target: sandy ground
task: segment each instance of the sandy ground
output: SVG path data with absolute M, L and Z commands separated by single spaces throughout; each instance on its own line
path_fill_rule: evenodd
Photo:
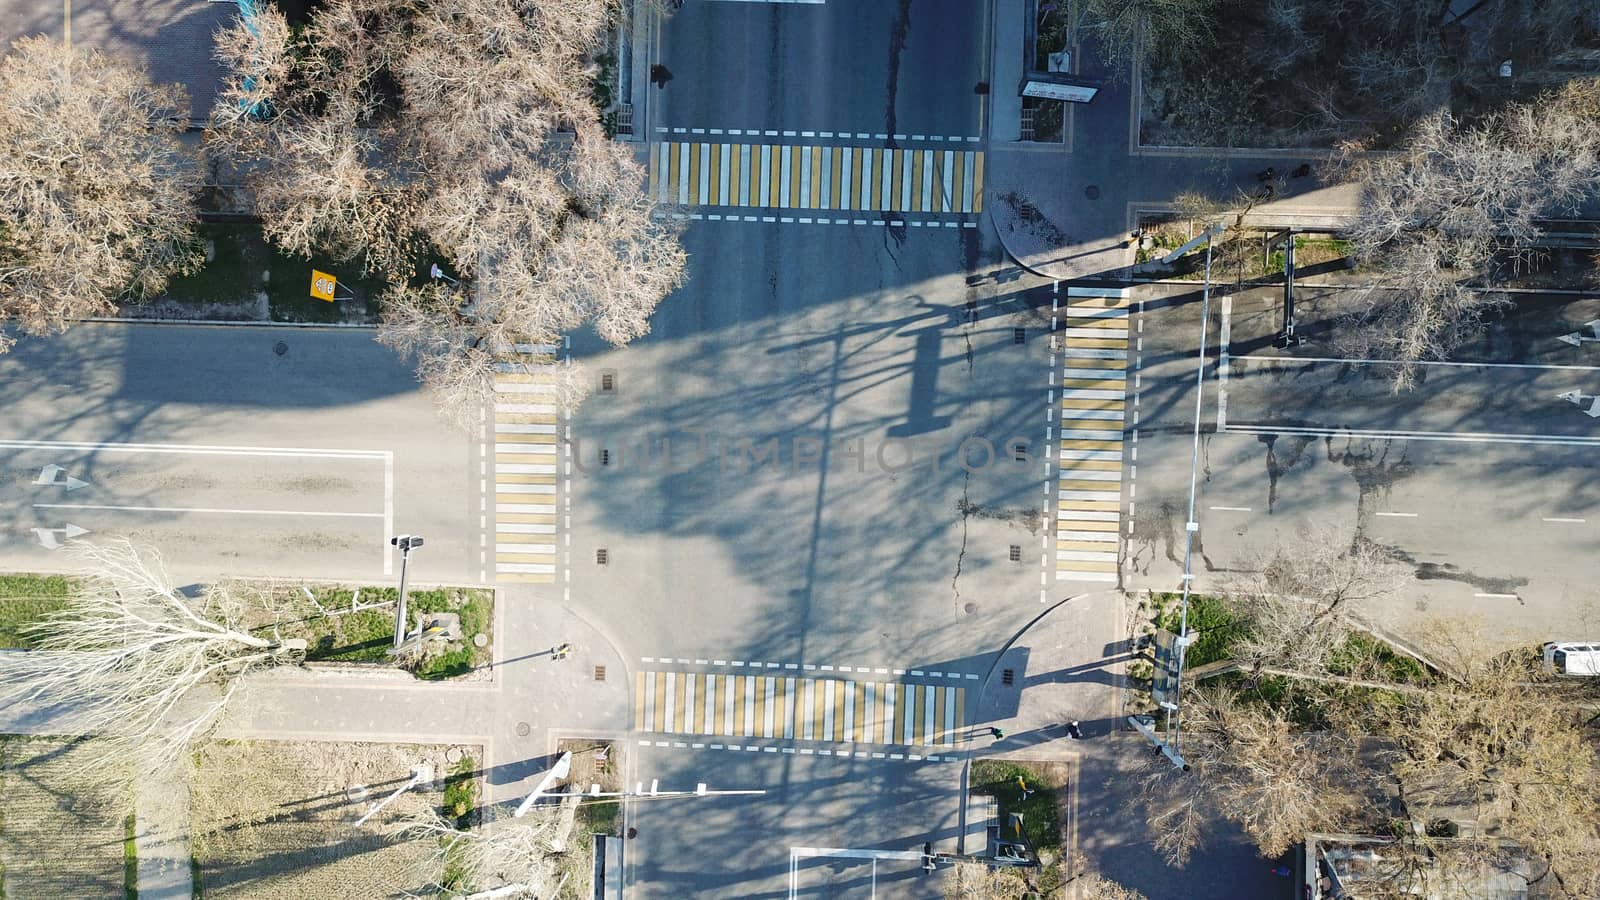
M 192 779 L 193 841 L 207 898 L 383 898 L 416 888 L 439 875 L 426 864 L 436 847 L 431 841 L 396 841 L 384 836 L 384 826 L 443 803 L 443 777 L 463 753 L 481 761 L 480 749 L 442 746 L 320 742 L 216 741 L 197 751 Z M 351 827 L 356 819 L 411 778 L 411 767 L 419 762 L 431 765 L 434 780 L 423 788 L 407 792 L 358 830 Z M 365 785 L 365 795 L 352 799 L 350 788 Z

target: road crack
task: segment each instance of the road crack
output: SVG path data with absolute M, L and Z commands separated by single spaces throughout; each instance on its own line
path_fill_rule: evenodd
M 976 509 L 970 502 L 970 485 L 971 471 L 965 471 L 963 479 L 963 495 L 956 508 L 960 511 L 962 532 L 960 547 L 952 581 L 953 601 L 957 613 L 962 612 L 959 581 L 964 563 L 964 558 L 967 547 L 969 531 L 969 519 Z

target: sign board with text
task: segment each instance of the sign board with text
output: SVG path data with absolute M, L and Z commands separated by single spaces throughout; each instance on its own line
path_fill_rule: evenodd
M 1030 78 L 1024 82 L 1021 92 L 1022 96 L 1082 103 L 1087 103 L 1097 94 L 1098 87 L 1080 83 L 1068 83 Z
M 311 296 L 330 302 L 334 302 L 337 285 L 336 276 L 313 269 L 310 292 Z

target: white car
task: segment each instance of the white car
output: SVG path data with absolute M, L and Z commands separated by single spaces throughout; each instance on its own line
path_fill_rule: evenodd
M 1543 645 L 1544 668 L 1547 672 L 1558 675 L 1579 676 L 1600 676 L 1600 640 L 1586 642 L 1549 642 Z

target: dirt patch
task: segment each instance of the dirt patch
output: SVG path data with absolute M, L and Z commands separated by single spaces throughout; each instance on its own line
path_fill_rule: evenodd
M 68 900 L 87 897 L 121 897 L 124 889 L 124 824 L 131 805 L 128 800 L 76 785 L 68 773 L 75 743 L 56 739 L 10 737 L 0 744 L 0 809 L 0 855 L 6 896 Z
M 561 867 L 565 877 L 562 888 L 555 896 L 555 900 L 584 900 L 593 896 L 594 835 L 621 836 L 622 806 L 616 799 L 582 800 L 576 805 L 572 831 L 567 843 L 567 851 L 561 856 Z M 614 741 L 583 738 L 561 739 L 557 746 L 558 754 L 570 751 L 573 755 L 572 766 L 566 780 L 554 789 L 559 792 L 587 793 L 597 784 L 601 792 L 615 792 L 623 789 L 622 773 L 623 769 L 622 746 Z
M 335 897 L 383 897 L 424 885 L 441 874 L 421 871 L 436 848 L 426 840 L 399 841 L 385 836 L 383 827 L 445 802 L 443 783 L 451 769 L 467 758 L 482 759 L 481 749 L 456 746 L 319 742 L 212 741 L 192 755 L 192 846 L 199 868 L 198 878 L 207 897 L 289 900 Z M 406 783 L 418 763 L 430 765 L 433 779 L 406 792 L 357 830 L 352 824 L 375 804 Z

